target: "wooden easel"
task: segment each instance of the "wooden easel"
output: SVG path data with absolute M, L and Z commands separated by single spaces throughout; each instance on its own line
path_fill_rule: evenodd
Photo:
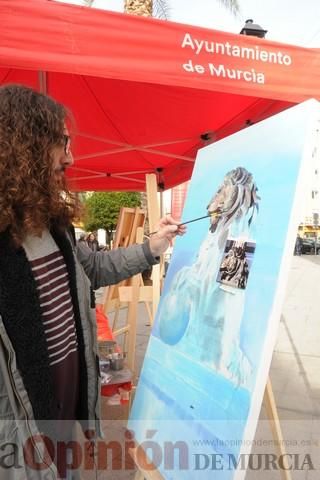
M 112 248 L 114 249 L 120 247 L 126 247 L 136 242 L 136 232 L 138 227 L 144 227 L 145 218 L 144 211 L 138 208 L 121 207 L 115 235 L 115 236 Z M 104 303 L 104 311 L 107 313 L 115 308 L 118 302 L 118 285 L 111 285 L 106 292 L 106 297 Z
M 126 247 L 135 243 L 142 243 L 143 239 L 143 230 L 145 219 L 145 214 L 143 210 L 138 208 L 134 208 L 122 207 L 120 211 L 115 237 L 113 244 L 113 248 Z M 117 332 L 116 328 L 119 315 L 121 302 L 119 296 L 119 288 L 122 286 L 131 284 L 132 279 L 128 279 L 116 285 L 112 285 L 107 288 L 104 301 L 104 312 L 107 313 L 113 311 L 114 313 L 114 318 L 112 328 L 116 336 L 126 332 Z M 148 303 L 145 304 L 150 321 L 151 319 L 151 311 Z M 137 242 L 137 232 L 140 227 L 142 230 L 141 238 Z M 143 281 L 140 273 L 139 278 L 139 284 L 143 286 Z
M 277 409 L 274 395 L 270 378 L 269 376 L 268 378 L 264 394 L 264 399 L 263 401 L 270 424 L 270 426 L 275 443 L 278 455 L 285 455 L 286 451 L 284 447 L 284 441 L 281 428 L 280 421 Z M 289 470 L 280 470 L 280 473 L 282 480 L 291 480 L 292 478 L 291 474 Z M 288 468 L 286 457 L 284 457 L 284 462 Z
M 143 301 L 146 306 L 151 326 L 152 325 L 159 302 L 160 296 L 160 286 L 161 264 L 154 265 L 152 272 L 152 286 L 144 286 L 142 278 L 140 274 L 135 276 L 124 282 L 110 289 L 107 304 L 111 305 L 115 311 L 115 320 L 113 326 L 113 333 L 118 336 L 126 332 L 128 340 L 128 358 L 127 362 L 129 367 L 133 372 L 134 368 L 135 342 L 136 340 L 136 320 L 138 312 L 138 304 Z M 156 176 L 153 174 L 146 174 L 146 181 L 147 198 L 149 218 L 149 227 L 150 231 L 155 230 L 160 217 L 160 213 L 159 209 Z M 118 223 L 117 231 L 119 232 L 115 239 L 115 247 L 120 246 L 128 246 L 118 242 L 122 237 L 121 233 L 125 230 L 132 243 L 140 243 L 144 240 L 138 228 L 143 226 L 136 227 L 137 222 L 134 223 L 135 231 L 128 233 L 131 228 L 124 228 L 125 222 L 121 217 Z M 121 305 L 128 305 L 128 310 L 126 326 L 118 330 L 115 327 Z M 113 298 L 116 298 L 116 305 L 112 304 Z M 152 311 L 150 313 L 149 306 L 151 304 Z M 108 305 L 104 311 L 108 311 Z
M 149 226 L 150 232 L 156 231 L 156 226 L 160 218 L 160 212 L 158 198 L 158 189 L 156 177 L 154 174 L 146 174 L 146 184 L 147 200 L 149 219 Z M 161 274 L 161 264 L 153 266 L 152 275 L 152 320 L 151 324 L 153 324 L 158 306 L 160 298 Z
M 152 273 L 152 286 L 144 286 L 141 274 L 137 275 L 118 285 L 110 288 L 105 307 L 105 311 L 112 306 L 115 308 L 115 320 L 113 326 L 113 332 L 116 337 L 124 333 L 128 342 L 126 345 L 127 349 L 127 363 L 129 368 L 134 372 L 136 333 L 136 328 L 138 309 L 138 305 L 141 301 L 145 304 L 149 318 L 150 324 L 152 325 L 159 301 L 160 297 L 160 265 L 154 265 Z M 123 246 L 127 246 L 133 243 L 142 243 L 143 239 L 143 227 L 145 218 L 143 210 L 137 209 L 124 209 L 120 212 L 120 216 L 115 237 L 114 247 Z M 154 230 L 160 218 L 160 214 L 157 194 L 157 183 L 155 174 L 146 174 L 146 182 L 147 200 L 149 219 L 149 227 L 150 231 Z M 128 305 L 127 319 L 125 327 L 117 330 L 116 325 L 121 305 Z M 128 215 L 132 214 L 130 215 L 134 217 L 129 220 Z M 143 222 L 140 215 L 143 214 Z M 116 298 L 116 304 L 112 303 Z M 151 303 L 151 312 L 149 307 Z
M 142 275 L 139 274 L 125 281 L 113 286 L 110 286 L 107 290 L 104 303 L 104 312 L 114 311 L 114 318 L 112 328 L 114 336 L 117 337 L 124 334 L 123 351 L 127 351 L 127 363 L 129 368 L 134 371 L 135 350 L 136 338 L 136 324 L 138 309 L 138 303 L 143 302 L 147 310 L 150 324 L 152 324 L 159 301 L 160 297 L 160 265 L 153 266 L 152 281 L 152 286 L 144 286 Z M 135 243 L 143 243 L 143 228 L 145 220 L 145 215 L 143 210 L 138 208 L 122 208 L 120 212 L 119 218 L 114 241 L 113 248 L 126 247 Z M 146 184 L 150 231 L 154 230 L 160 217 L 160 213 L 157 196 L 157 186 L 156 177 L 153 173 L 146 175 Z M 128 309 L 126 323 L 124 327 L 117 329 L 117 324 L 121 307 L 126 306 Z M 152 306 L 150 311 L 150 302 Z
M 138 304 L 140 302 L 147 304 L 152 301 L 152 287 L 143 285 L 141 274 L 138 274 L 130 278 L 127 285 L 118 286 L 119 309 L 124 304 L 128 306 L 126 325 L 118 330 L 114 330 L 113 333 L 116 337 L 122 334 L 126 334 L 127 365 L 133 373 L 135 364 L 135 356 L 136 336 L 137 326 Z M 141 243 L 143 239 L 143 227 L 137 227 L 137 243 Z
M 281 429 L 280 422 L 270 379 L 268 378 L 264 394 L 264 398 L 263 402 L 266 410 L 277 452 L 280 455 L 285 455 L 286 451 L 284 447 L 284 441 Z M 148 470 L 145 470 L 140 467 L 140 463 L 138 458 L 138 454 L 141 456 L 141 449 L 139 453 L 138 452 L 138 447 L 128 450 L 135 463 L 138 469 L 138 470 L 133 480 L 164 480 L 164 478 L 156 468 L 156 467 L 153 468 L 151 463 L 146 455 L 144 453 L 144 464 L 148 465 Z M 280 470 L 280 475 L 282 480 L 293 480 L 289 470 Z M 286 457 L 284 457 L 284 463 L 287 468 Z
M 128 335 L 127 356 L 127 364 L 133 373 L 135 366 L 135 350 L 136 342 L 137 320 L 137 311 L 139 302 L 143 302 L 148 303 L 152 301 L 152 286 L 142 286 L 138 275 L 132 278 L 131 285 L 119 287 L 119 299 L 121 303 L 124 302 L 128 304 L 127 323 L 125 327 L 114 332 L 116 336 L 127 331 Z

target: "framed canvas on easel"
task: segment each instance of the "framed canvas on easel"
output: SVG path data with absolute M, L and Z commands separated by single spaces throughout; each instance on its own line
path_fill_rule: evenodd
M 191 480 L 242 480 L 247 472 L 238 461 L 249 455 L 266 387 L 273 349 L 277 334 L 282 304 L 298 226 L 304 203 L 303 198 L 310 182 L 316 133 L 320 120 L 320 107 L 317 101 L 308 101 L 237 133 L 201 150 L 198 155 L 183 215 L 187 220 L 209 213 L 207 220 L 190 224 L 186 235 L 177 241 L 169 268 L 134 401 L 129 424 L 137 443 L 145 452 L 154 468 L 164 479 Z

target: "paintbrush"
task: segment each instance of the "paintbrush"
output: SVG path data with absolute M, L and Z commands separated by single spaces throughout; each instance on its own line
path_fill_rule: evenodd
M 181 223 L 177 225 L 178 227 L 191 223 L 198 221 L 202 219 L 208 218 L 221 216 L 221 214 L 219 213 L 214 212 L 212 213 L 208 213 L 207 215 L 200 217 L 184 222 Z M 153 231 L 155 232 L 152 232 L 148 235 L 150 236 L 155 234 L 159 232 L 157 231 Z

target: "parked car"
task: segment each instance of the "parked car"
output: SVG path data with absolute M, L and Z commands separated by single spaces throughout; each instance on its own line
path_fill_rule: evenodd
M 314 238 L 302 238 L 301 241 L 301 253 L 304 254 L 320 254 L 320 244 L 319 240 L 315 240 Z

